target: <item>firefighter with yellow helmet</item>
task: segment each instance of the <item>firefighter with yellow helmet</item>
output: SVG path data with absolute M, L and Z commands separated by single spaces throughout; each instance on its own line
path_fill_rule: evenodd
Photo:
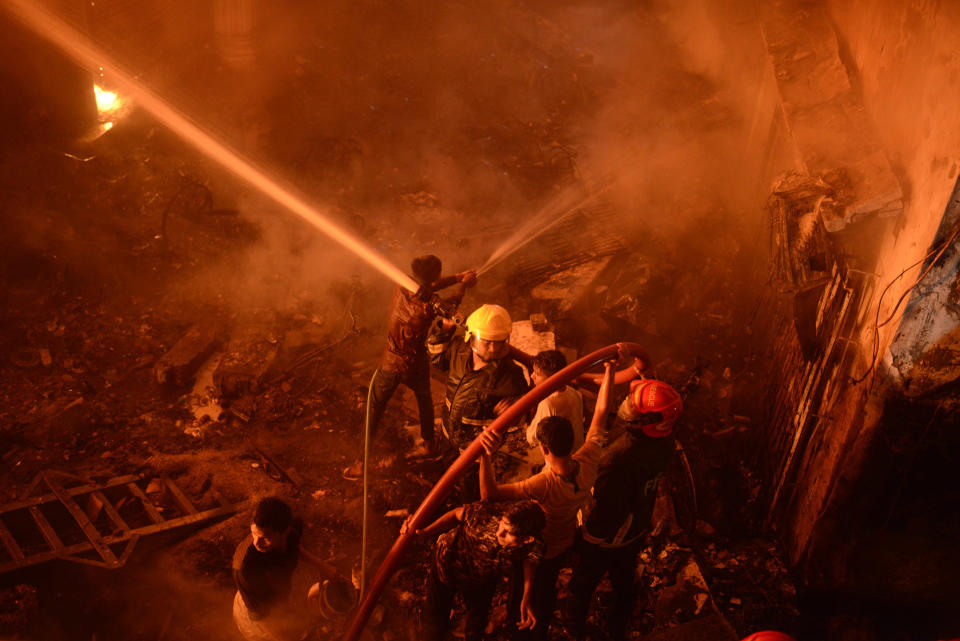
M 449 322 L 443 322 L 431 332 L 426 343 L 432 364 L 437 368 L 448 372 L 442 425 L 445 433 L 456 447 L 463 449 L 490 423 L 514 401 L 529 390 L 522 368 L 510 357 L 509 340 L 512 324 L 509 312 L 498 304 L 483 304 L 466 319 L 466 331 L 461 339 L 454 335 L 455 326 Z M 469 497 L 480 492 L 474 476 L 474 481 L 465 485 Z

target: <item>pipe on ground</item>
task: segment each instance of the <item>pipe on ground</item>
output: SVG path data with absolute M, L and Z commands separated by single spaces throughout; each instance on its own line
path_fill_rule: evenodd
M 407 533 L 399 536 L 386 556 L 370 584 L 344 636 L 342 641 L 357 641 L 382 592 L 397 568 L 403 555 L 415 539 L 413 531 L 424 528 L 428 524 L 462 476 L 479 457 L 482 451 L 482 445 L 478 436 L 461 454 L 448 469 L 422 502 L 414 514 Z M 511 426 L 518 423 L 530 408 L 592 367 L 612 359 L 625 352 L 639 359 L 645 369 L 650 363 L 649 355 L 643 347 L 634 343 L 617 343 L 595 351 L 569 365 L 549 378 L 542 384 L 532 389 L 492 422 L 487 428 L 502 434 Z M 625 374 L 635 370 L 631 367 L 620 371 Z

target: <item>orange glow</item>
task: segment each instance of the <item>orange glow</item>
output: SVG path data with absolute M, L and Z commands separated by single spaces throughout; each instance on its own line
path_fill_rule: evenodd
M 116 108 L 117 104 L 117 93 L 103 90 L 99 85 L 94 85 L 94 89 L 98 111 L 102 113 L 102 112 Z
M 100 120 L 104 121 L 119 114 L 127 106 L 128 101 L 115 92 L 106 90 L 95 84 L 94 89 L 98 113 Z

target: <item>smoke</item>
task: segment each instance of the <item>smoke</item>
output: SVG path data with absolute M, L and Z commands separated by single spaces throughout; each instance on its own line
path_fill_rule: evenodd
M 733 40 L 729 23 L 735 17 L 699 3 L 666 2 L 649 4 L 644 11 L 630 11 L 627 16 L 594 14 L 588 28 L 604 35 L 592 39 L 597 45 L 598 72 L 609 79 L 598 99 L 598 108 L 581 141 L 584 163 L 591 173 L 615 177 L 611 198 L 623 215 L 626 228 L 665 239 L 675 235 L 711 209 L 734 210 L 733 224 L 756 223 L 742 211 L 755 206 L 757 176 L 751 174 L 758 161 L 750 156 L 763 150 L 747 150 L 745 142 L 760 78 L 764 59 L 758 32 L 739 27 L 745 38 Z
M 495 3 L 480 11 L 469 5 L 446 5 L 439 11 L 413 3 L 257 3 L 221 0 L 206 15 L 191 3 L 173 2 L 141 11 L 124 5 L 93 16 L 98 42 L 142 66 L 140 77 L 296 188 L 342 226 L 351 229 L 406 272 L 411 258 L 426 251 L 441 256 L 447 272 L 480 267 L 539 214 L 549 218 L 552 204 L 598 185 L 609 185 L 602 194 L 620 214 L 620 232 L 664 239 L 674 238 L 707 210 L 746 209 L 756 179 L 743 142 L 756 90 L 759 38 L 747 10 L 677 2 L 595 6 Z M 193 155 L 191 173 L 210 187 L 216 209 L 236 209 L 257 233 L 208 246 L 182 243 L 184 267 L 174 286 L 178 294 L 236 307 L 264 306 L 287 310 L 309 300 L 316 306 L 338 304 L 358 279 L 374 305 L 384 305 L 391 285 L 326 238 L 288 214 L 260 201 L 241 183 Z

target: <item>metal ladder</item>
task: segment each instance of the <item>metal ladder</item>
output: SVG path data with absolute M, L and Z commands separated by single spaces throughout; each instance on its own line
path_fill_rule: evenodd
M 97 484 L 79 475 L 47 469 L 38 475 L 25 494 L 28 498 L 0 506 L 0 574 L 55 559 L 60 559 L 111 569 L 124 565 L 141 537 L 191 525 L 232 514 L 242 508 L 246 502 L 230 503 L 211 487 L 210 493 L 218 505 L 201 511 L 169 477 L 161 476 L 150 482 L 155 487 L 160 486 L 166 505 L 157 505 L 140 486 L 144 479 L 136 475 L 118 476 Z

